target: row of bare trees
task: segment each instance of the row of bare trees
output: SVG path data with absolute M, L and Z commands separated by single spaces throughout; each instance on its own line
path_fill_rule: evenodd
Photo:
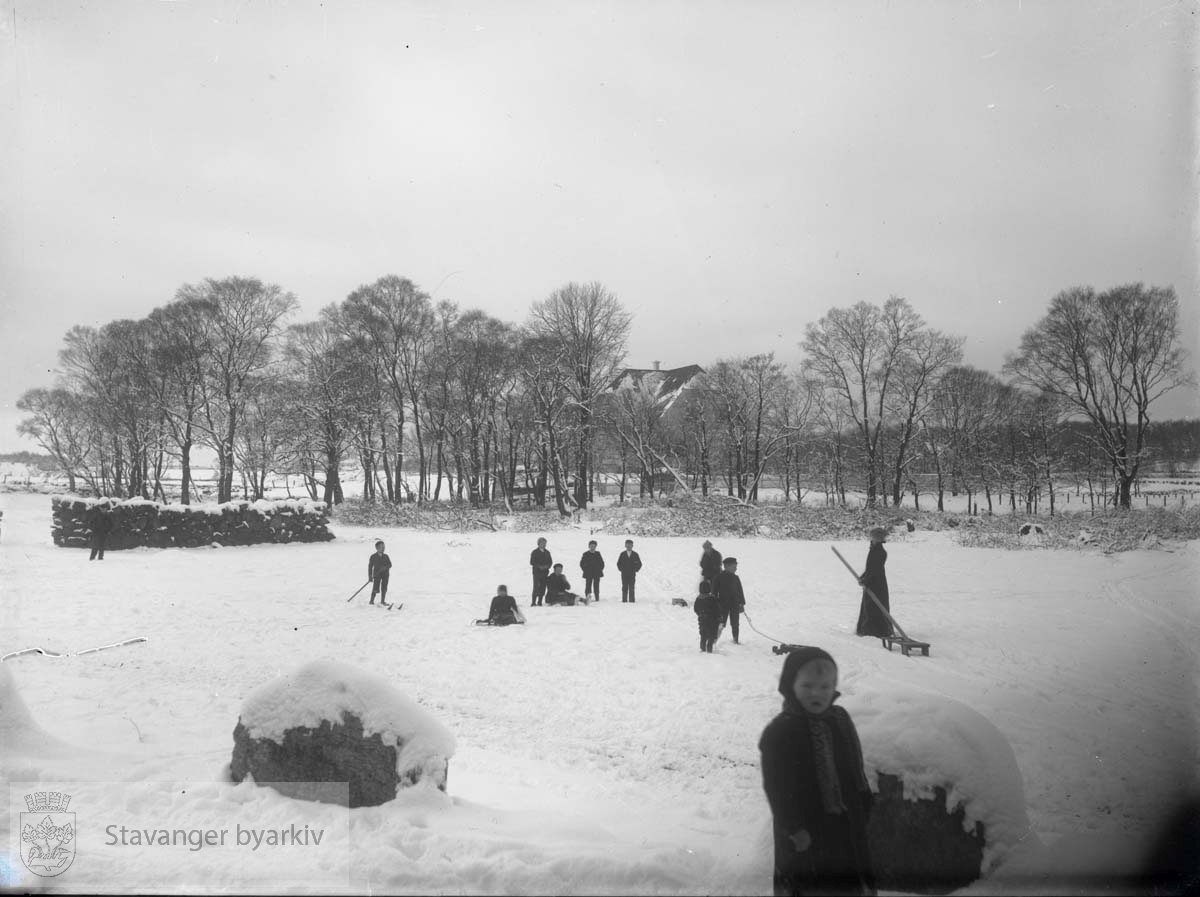
M 216 501 L 232 499 L 237 475 L 247 496 L 260 497 L 276 474 L 302 474 L 312 496 L 341 502 L 343 469 L 356 466 L 366 500 L 506 502 L 522 494 L 567 510 L 588 505 L 601 483 L 652 495 L 665 489 L 720 491 L 753 502 L 766 482 L 780 486 L 786 500 L 817 488 L 834 504 L 862 489 L 869 503 L 899 503 L 906 492 L 945 491 L 1033 504 L 1068 477 L 1111 482 L 1114 502 L 1126 507 L 1144 457 L 1150 404 L 1165 391 L 1190 381 L 1178 343 L 1177 299 L 1171 289 L 1130 285 L 1100 293 L 1084 288 L 1062 292 L 1008 360 L 1009 381 L 962 364 L 962 339 L 931 328 L 903 297 L 833 309 L 804 329 L 802 366 L 791 372 L 771 354 L 715 360 L 696 376 L 671 382 L 667 373 L 647 372 L 618 381 L 632 318 L 601 283 L 569 283 L 534 305 L 520 326 L 431 298 L 405 278 L 387 275 L 322 309 L 314 322 L 289 323 L 297 301 L 280 287 L 240 276 L 181 287 L 173 300 L 141 320 L 74 328 L 65 336 L 57 385 L 24 393 L 22 429 L 58 460 L 76 490 L 79 481 L 98 493 L 167 499 L 164 474 L 178 468 L 182 502 L 193 497 L 193 452 L 203 446 L 217 459 Z

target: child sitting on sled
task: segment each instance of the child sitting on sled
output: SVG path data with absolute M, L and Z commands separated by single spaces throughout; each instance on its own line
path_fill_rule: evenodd
M 508 594 L 506 584 L 497 586 L 497 594 L 491 602 L 487 619 L 480 622 L 495 626 L 505 626 L 517 623 L 524 623 L 525 619 L 518 608 L 514 598 Z
M 560 562 L 553 565 L 553 571 L 546 580 L 546 591 L 545 604 L 550 605 L 561 605 L 572 606 L 578 603 L 587 604 L 589 599 L 585 596 L 580 596 L 570 591 L 570 584 L 563 573 L 563 566 Z

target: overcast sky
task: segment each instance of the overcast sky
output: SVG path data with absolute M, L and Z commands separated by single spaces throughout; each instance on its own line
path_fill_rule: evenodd
M 966 337 L 965 362 L 994 371 L 1062 288 L 1139 282 L 1175 286 L 1184 307 L 1184 343 L 1197 360 L 1196 1 L 952 0 L 945 2 L 492 2 L 180 2 L 0 0 L 0 451 L 34 447 L 15 435 L 17 399 L 27 388 L 50 385 L 67 329 L 144 316 L 187 283 L 235 275 L 257 276 L 297 295 L 303 320 L 385 274 L 405 275 L 434 296 L 520 323 L 534 303 L 569 281 L 601 281 L 634 316 L 627 364 L 671 367 L 769 351 L 796 365 L 804 327 L 833 308 L 902 295 L 935 327 Z M 1200 416 L 1200 403 L 1190 394 L 1163 405 L 1157 416 Z

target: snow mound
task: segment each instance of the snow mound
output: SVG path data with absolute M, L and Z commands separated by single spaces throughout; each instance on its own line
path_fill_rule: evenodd
M 427 770 L 437 774 L 456 750 L 454 735 L 427 711 L 384 679 L 341 662 L 325 659 L 312 662 L 253 691 L 241 707 L 240 720 L 251 737 L 282 741 L 285 730 L 299 727 L 318 728 L 323 720 L 341 723 L 344 714 L 354 714 L 362 723 L 364 736 L 379 734 L 384 744 L 397 747 L 397 771 L 402 777 L 408 770 Z
M 963 829 L 973 832 L 976 821 L 984 823 L 986 840 L 981 871 L 984 876 L 1014 846 L 1030 832 L 1022 778 L 1012 749 L 1005 737 L 988 719 L 964 704 L 941 695 L 896 689 L 866 691 L 845 702 L 855 721 L 862 742 L 869 781 L 880 772 L 900 777 L 908 800 L 934 799 L 935 788 L 945 787 L 947 813 L 961 806 L 964 812 Z

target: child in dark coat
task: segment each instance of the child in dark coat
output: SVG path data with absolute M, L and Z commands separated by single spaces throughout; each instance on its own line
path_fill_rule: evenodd
M 375 552 L 370 557 L 368 565 L 368 577 L 372 584 L 372 590 L 369 604 L 375 604 L 375 597 L 379 594 L 381 606 L 388 607 L 386 599 L 392 562 L 385 552 L 385 543 L 378 540 L 375 544 Z
M 518 608 L 514 598 L 508 594 L 506 584 L 497 586 L 497 594 L 491 601 L 488 617 L 486 622 L 494 626 L 504 626 L 517 623 L 524 623 L 525 619 Z
M 694 610 L 697 616 L 700 639 L 700 651 L 708 653 L 713 653 L 713 645 L 718 635 L 722 617 L 722 612 L 716 597 L 712 595 L 711 585 L 708 580 L 702 580 L 699 586 L 699 593 L 693 603 Z
M 588 542 L 588 550 L 581 555 L 580 566 L 585 584 L 585 596 L 591 596 L 595 600 L 599 600 L 599 579 L 603 577 L 603 572 L 605 565 L 603 557 L 597 549 L 597 542 L 593 540 Z
M 576 594 L 570 591 L 570 583 L 562 572 L 564 566 L 560 563 L 555 563 L 553 567 L 553 572 L 546 578 L 546 588 L 545 603 L 551 605 L 564 605 L 573 606 L 581 599 L 586 605 L 587 597 L 582 599 Z
M 537 547 L 530 553 L 530 564 L 532 572 L 533 584 L 531 606 L 539 606 L 543 604 L 547 589 L 547 582 L 552 566 L 552 556 L 547 547 L 547 540 L 543 537 L 537 540 Z
M 763 782 L 773 819 L 774 845 L 774 895 L 822 894 L 876 894 L 866 832 L 873 797 L 865 775 L 860 739 L 848 712 L 833 703 L 837 697 L 837 668 L 832 656 L 818 647 L 804 647 L 787 655 L 778 688 L 784 699 L 782 711 L 763 731 L 760 742 Z

